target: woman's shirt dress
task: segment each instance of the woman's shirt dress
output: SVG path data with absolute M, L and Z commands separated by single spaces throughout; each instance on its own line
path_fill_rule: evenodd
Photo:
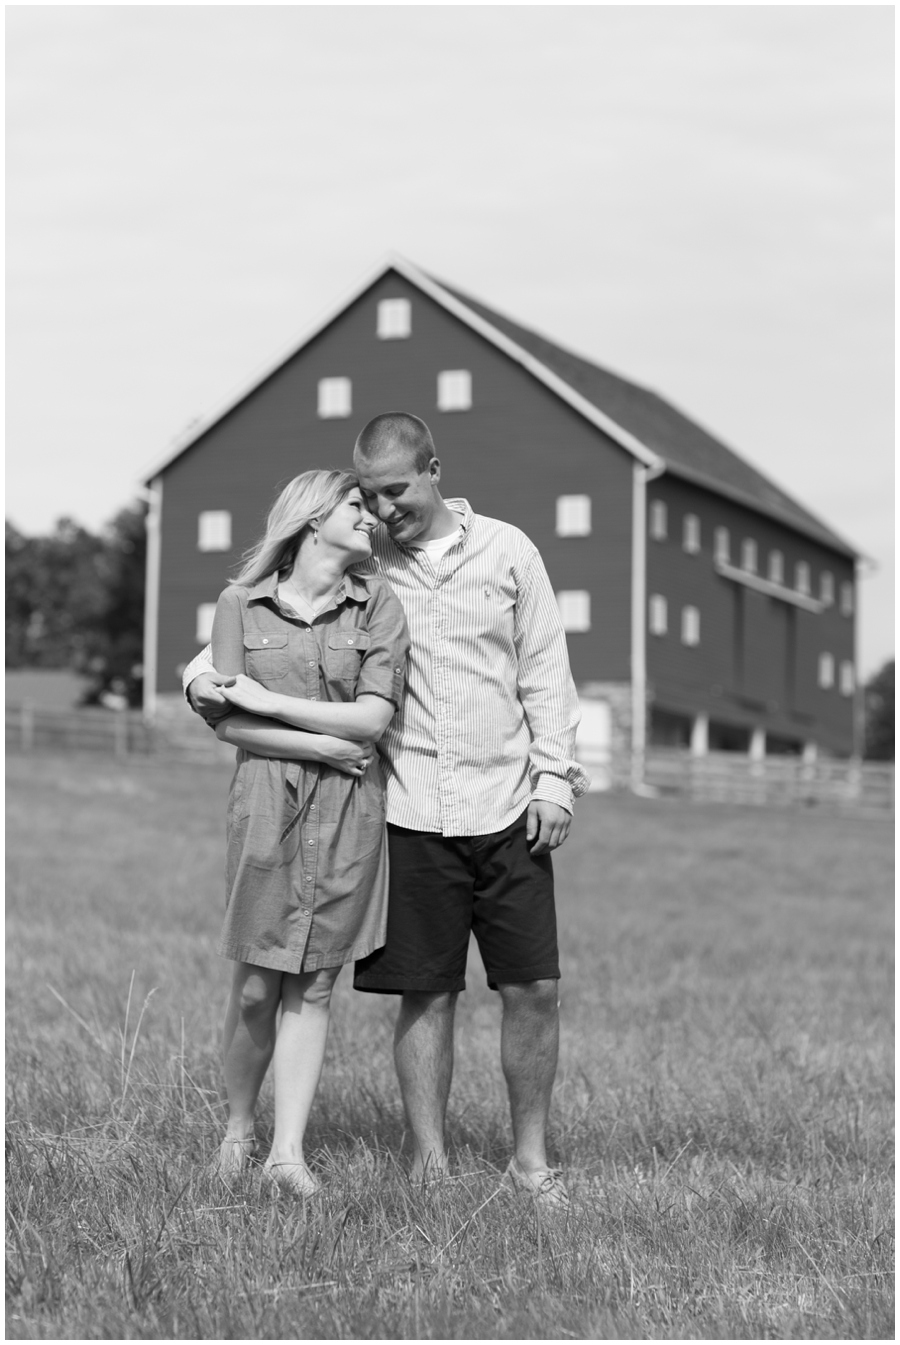
M 261 758 L 239 748 L 227 813 L 226 916 L 217 952 L 228 958 L 293 973 L 337 966 L 363 957 L 385 943 L 388 874 L 382 765 L 377 753 L 361 778 L 322 763 Z M 275 574 L 250 589 L 232 585 L 218 600 L 212 638 L 214 665 L 220 673 L 244 673 L 273 692 L 310 699 L 351 702 L 362 694 L 375 693 L 400 706 L 409 641 L 402 605 L 383 578 L 348 572 L 336 597 L 310 622 L 279 601 Z

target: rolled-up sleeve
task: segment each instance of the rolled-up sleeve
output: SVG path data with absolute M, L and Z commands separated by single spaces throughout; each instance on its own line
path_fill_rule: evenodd
M 407 654 L 409 649 L 409 633 L 402 605 L 385 580 L 370 578 L 367 583 L 371 595 L 366 614 L 366 628 L 369 638 L 369 643 L 363 657 L 355 692 L 357 698 L 363 694 L 375 694 L 389 700 L 399 709 L 405 684 Z

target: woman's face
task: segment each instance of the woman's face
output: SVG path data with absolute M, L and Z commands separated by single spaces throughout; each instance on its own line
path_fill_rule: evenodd
M 319 529 L 319 543 L 330 546 L 348 556 L 348 563 L 369 557 L 372 552 L 370 534 L 377 525 L 377 519 L 368 511 L 361 490 L 354 486 L 345 497 L 321 523 Z

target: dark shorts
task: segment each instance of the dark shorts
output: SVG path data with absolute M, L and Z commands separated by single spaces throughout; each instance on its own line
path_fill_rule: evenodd
M 379 993 L 463 991 L 470 933 L 476 938 L 490 987 L 559 977 L 552 865 L 549 853 L 534 858 L 526 843 L 527 812 L 501 832 L 473 837 L 450 837 L 388 825 L 390 876 L 386 946 L 355 964 L 354 988 Z

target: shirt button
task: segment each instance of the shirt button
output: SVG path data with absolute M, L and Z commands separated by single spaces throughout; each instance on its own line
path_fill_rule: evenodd
M 348 645 L 353 645 L 354 641 L 352 638 L 347 640 Z
M 301 914 L 304 918 L 309 916 L 309 910 L 307 909 L 301 909 Z
M 310 807 L 310 811 L 314 811 L 316 809 L 316 805 L 311 803 Z
M 308 666 L 315 666 L 315 661 L 313 660 L 309 660 L 308 662 Z
M 312 845 L 314 844 L 314 840 L 313 839 L 309 839 L 307 843 L 308 845 Z
M 269 642 L 267 638 L 263 638 L 262 642 L 264 645 L 269 643 L 267 642 Z

